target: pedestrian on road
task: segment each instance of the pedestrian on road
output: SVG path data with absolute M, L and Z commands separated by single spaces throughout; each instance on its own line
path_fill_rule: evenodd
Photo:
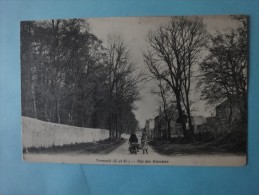
M 129 140 L 130 143 L 138 143 L 138 140 L 136 134 L 133 132 L 130 137 Z
M 147 139 L 147 135 L 143 134 L 142 137 L 141 142 L 143 153 L 144 155 L 145 153 L 148 154 L 148 150 Z
M 139 150 L 138 144 L 137 146 L 134 146 L 134 149 L 132 144 L 134 143 L 138 143 L 138 139 L 135 133 L 133 132 L 132 132 L 130 137 L 129 140 L 129 149 L 127 150 L 131 151 L 131 148 L 135 150 L 135 148 L 137 153 Z

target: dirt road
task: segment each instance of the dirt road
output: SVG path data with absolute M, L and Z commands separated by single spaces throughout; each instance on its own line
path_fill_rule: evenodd
M 125 142 L 111 153 L 106 155 L 88 154 L 71 153 L 59 154 L 24 154 L 24 158 L 26 161 L 37 162 L 54 162 L 69 163 L 92 164 L 103 164 L 132 165 L 166 165 L 195 166 L 241 166 L 246 164 L 246 155 L 232 155 L 228 154 L 220 155 L 175 155 L 169 156 L 163 155 L 156 153 L 150 146 L 147 154 L 143 154 L 142 149 L 136 154 L 130 154 L 128 150 L 128 144 L 129 143 Z
M 127 141 L 113 151 L 112 154 L 125 155 L 137 155 L 135 154 L 130 154 L 129 149 L 128 151 L 129 145 Z M 163 156 L 157 153 L 150 147 L 148 147 L 148 154 L 143 154 L 143 151 L 140 149 L 138 153 L 136 154 L 140 156 L 141 155 L 145 155 L 158 156 L 162 157 Z

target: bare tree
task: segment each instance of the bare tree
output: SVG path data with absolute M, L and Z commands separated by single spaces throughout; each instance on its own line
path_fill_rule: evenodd
M 192 70 L 193 65 L 197 63 L 201 54 L 201 51 L 206 44 L 208 37 L 205 26 L 200 18 L 181 17 L 172 17 L 169 23 L 161 26 L 158 30 L 149 34 L 148 39 L 150 50 L 144 54 L 144 60 L 151 73 L 155 78 L 164 80 L 171 88 L 176 98 L 176 103 L 179 114 L 179 118 L 182 125 L 183 132 L 185 137 L 187 136 L 186 124 L 186 120 L 184 120 L 184 108 L 187 112 L 189 125 L 192 131 L 191 111 L 190 106 L 190 93 Z
M 138 87 L 137 85 L 140 80 L 140 76 L 136 73 L 136 69 L 134 65 L 130 60 L 129 51 L 125 42 L 120 35 L 115 34 L 107 36 L 109 41 L 107 50 L 108 64 L 108 82 L 109 94 L 108 96 L 110 108 L 109 111 L 109 122 L 110 138 L 114 137 L 116 138 L 120 137 L 121 130 L 119 126 L 124 109 L 133 109 L 130 105 L 140 98 L 139 93 Z
M 170 139 L 171 137 L 171 123 L 174 118 L 175 114 L 175 110 L 176 111 L 174 106 L 175 101 L 174 100 L 174 95 L 171 94 L 171 92 L 170 88 L 167 83 L 166 84 L 163 80 L 159 79 L 158 82 L 158 90 L 152 89 L 151 93 L 156 95 L 161 98 L 162 102 L 161 102 L 163 109 L 163 111 L 167 125 L 167 139 Z
M 206 100 L 210 103 L 216 103 L 221 102 L 225 99 L 228 99 L 230 108 L 229 122 L 233 121 L 232 120 L 232 113 L 233 105 L 235 105 L 239 108 L 241 115 L 242 120 L 246 122 L 247 102 L 247 77 L 248 55 L 247 32 L 247 17 L 244 16 L 232 17 L 232 19 L 238 23 L 238 26 L 234 29 L 220 33 L 212 37 L 212 43 L 209 49 L 209 54 L 203 62 L 200 67 L 201 72 L 200 85 L 203 85 L 202 98 Z

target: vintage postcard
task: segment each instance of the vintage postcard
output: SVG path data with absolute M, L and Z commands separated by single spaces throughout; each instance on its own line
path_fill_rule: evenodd
M 91 164 L 138 165 L 229 166 L 245 166 L 247 159 L 247 104 L 248 40 L 247 15 L 223 15 L 216 16 L 134 17 L 67 19 L 53 19 L 38 21 L 22 21 L 20 25 L 21 37 L 21 90 L 22 112 L 22 139 L 23 159 L 32 162 L 53 162 Z

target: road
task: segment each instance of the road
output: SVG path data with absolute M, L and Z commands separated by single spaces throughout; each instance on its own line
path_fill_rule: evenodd
M 124 143 L 112 152 L 112 153 L 120 155 L 136 155 L 134 154 L 130 154 L 130 152 L 128 150 L 129 146 L 128 142 L 126 142 Z M 140 156 L 145 155 L 157 156 L 161 157 L 163 156 L 157 153 L 150 147 L 148 147 L 148 154 L 143 154 L 143 151 L 140 149 L 138 153 L 136 154 Z
M 142 149 L 136 154 L 130 154 L 128 150 L 128 144 L 129 143 L 125 142 L 111 153 L 106 155 L 86 154 L 69 153 L 63 154 L 24 154 L 23 158 L 27 161 L 34 162 L 52 162 L 69 163 L 92 164 L 105 164 L 128 165 L 165 165 L 194 166 L 241 166 L 246 164 L 246 155 L 234 155 L 230 154 L 218 155 L 177 155 L 169 156 L 163 155 L 156 153 L 150 146 L 148 150 L 148 154 L 143 154 Z

